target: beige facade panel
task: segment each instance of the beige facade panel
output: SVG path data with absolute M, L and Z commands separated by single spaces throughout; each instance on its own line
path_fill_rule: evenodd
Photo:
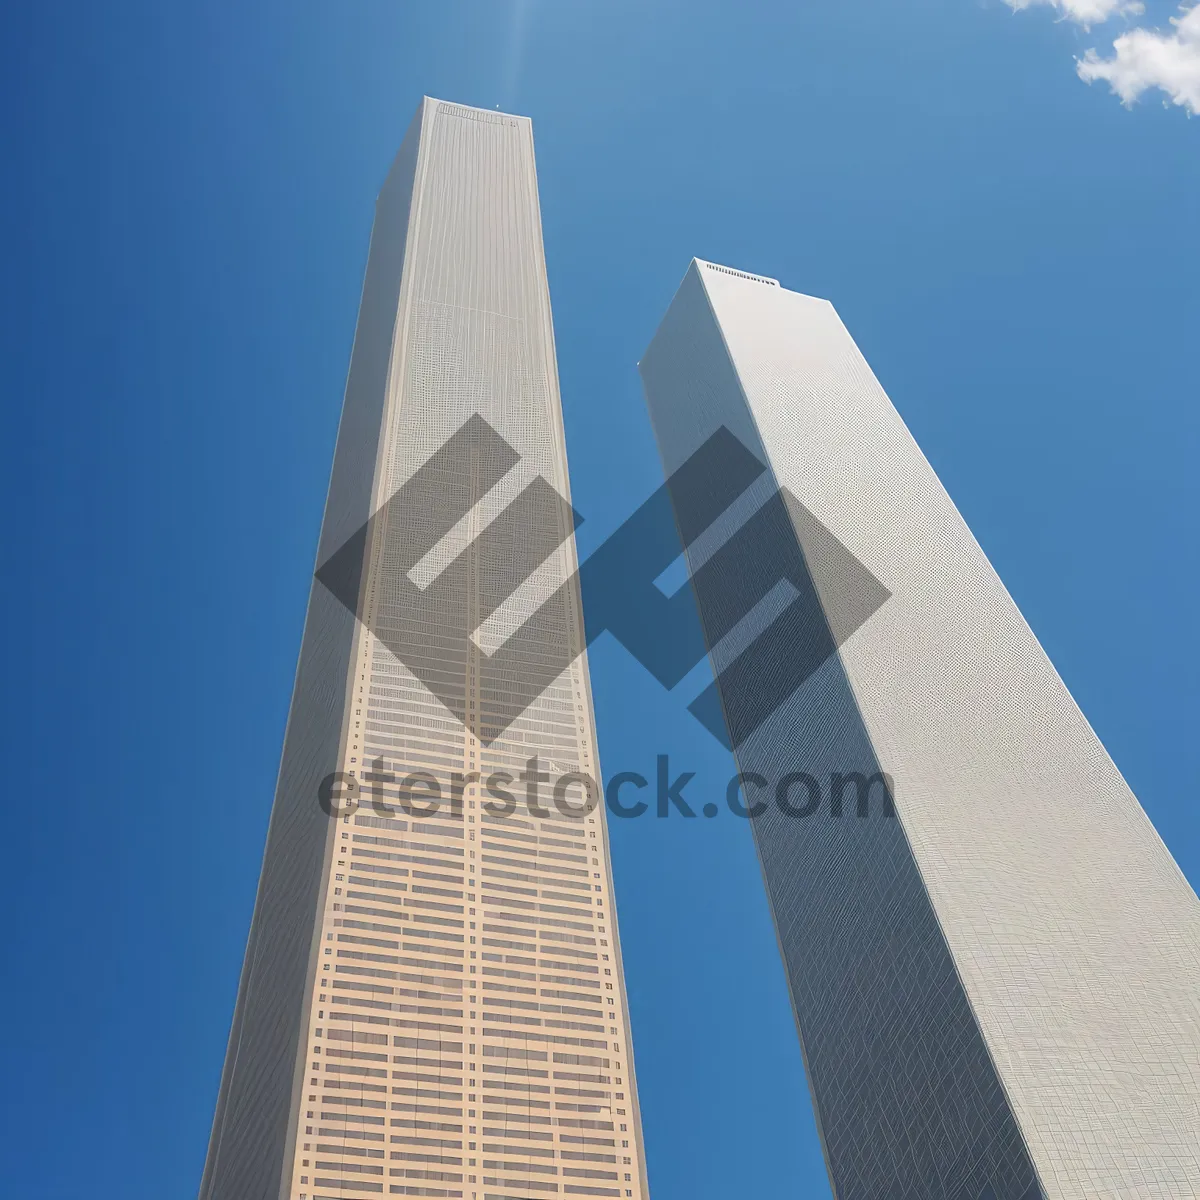
M 360 1200 L 393 1195 L 509 1200 L 533 1196 L 646 1197 L 645 1169 L 603 808 L 567 817 L 550 804 L 548 781 L 531 808 L 521 776 L 531 758 L 551 780 L 575 771 L 600 779 L 578 595 L 545 605 L 575 570 L 569 487 L 529 120 L 425 99 L 380 198 L 318 564 L 329 564 L 372 516 L 354 578 L 358 621 L 319 581 L 314 589 L 282 772 L 297 783 L 279 789 L 203 1190 L 203 1200 Z M 500 716 L 529 673 L 542 669 L 536 645 L 508 658 L 498 653 L 536 613 L 541 636 L 567 663 L 514 722 Z M 317 806 L 318 781 L 335 770 L 354 780 L 363 803 L 332 820 Z M 510 776 L 511 807 L 484 789 L 496 772 Z M 417 772 L 427 779 L 404 805 L 404 781 Z M 287 946 L 278 945 L 279 908 L 287 910 Z M 266 1098 L 269 1123 L 244 1115 Z M 422 811 L 433 786 L 443 800 L 435 812 Z M 277 875 L 279 900 L 263 897 Z

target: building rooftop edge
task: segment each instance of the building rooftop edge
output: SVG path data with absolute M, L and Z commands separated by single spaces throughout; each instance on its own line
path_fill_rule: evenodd
M 716 263 L 696 257 L 692 261 L 698 267 L 716 271 L 777 287 L 782 287 L 778 279 Z
M 435 97 L 425 94 L 422 99 L 423 104 L 449 105 L 458 108 L 465 109 L 493 116 L 502 116 L 524 121 L 531 122 L 532 118 L 528 116 L 504 111 L 499 108 L 486 108 L 475 105 L 466 104 L 451 100 Z

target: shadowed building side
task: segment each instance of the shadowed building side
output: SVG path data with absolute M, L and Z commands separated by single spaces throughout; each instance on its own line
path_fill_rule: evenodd
M 322 779 L 339 769 L 348 713 L 351 662 L 357 637 L 355 616 L 315 579 L 311 591 L 262 869 L 201 1188 L 200 1200 L 276 1200 L 290 1171 L 303 1062 L 302 1049 L 309 1013 L 316 938 L 333 828 L 316 800 Z M 378 198 L 367 269 L 317 559 L 324 562 L 369 519 L 379 443 L 421 126 L 418 112 Z

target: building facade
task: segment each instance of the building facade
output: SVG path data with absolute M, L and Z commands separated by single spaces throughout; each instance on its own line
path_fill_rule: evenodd
M 795 1013 L 830 1178 L 837 1200 L 1152 1200 L 1200 1196 L 1200 908 L 1195 895 L 1049 661 L 830 304 L 780 288 L 776 280 L 693 261 L 639 369 L 667 475 L 721 435 L 762 464 L 762 475 L 721 518 L 696 537 L 695 520 L 675 503 L 717 684 L 713 692 L 750 799 L 766 800 L 752 825 Z
M 363 1200 L 394 1195 L 492 1200 L 557 1196 L 646 1198 L 646 1180 L 603 804 L 588 807 L 587 779 L 600 779 L 586 660 L 583 651 L 569 487 L 530 123 L 523 118 L 424 99 L 379 197 L 327 505 L 261 877 L 200 1196 L 204 1200 Z

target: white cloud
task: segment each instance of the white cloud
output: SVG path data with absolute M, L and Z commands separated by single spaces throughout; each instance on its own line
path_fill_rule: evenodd
M 1166 33 L 1136 27 L 1115 39 L 1113 46 L 1115 53 L 1111 58 L 1101 58 L 1093 48 L 1077 64 L 1078 76 L 1086 82 L 1105 80 L 1126 105 L 1130 105 L 1145 91 L 1156 88 L 1165 92 L 1172 102 L 1193 114 L 1200 114 L 1200 3 L 1189 9 L 1181 9 L 1182 15 L 1171 19 L 1174 31 Z
M 1122 15 L 1137 15 L 1144 12 L 1144 4 L 1139 0 L 1006 0 L 1007 4 L 1016 12 L 1038 5 L 1054 7 L 1065 18 L 1073 21 L 1087 28 L 1094 24 L 1102 23 L 1115 16 Z

